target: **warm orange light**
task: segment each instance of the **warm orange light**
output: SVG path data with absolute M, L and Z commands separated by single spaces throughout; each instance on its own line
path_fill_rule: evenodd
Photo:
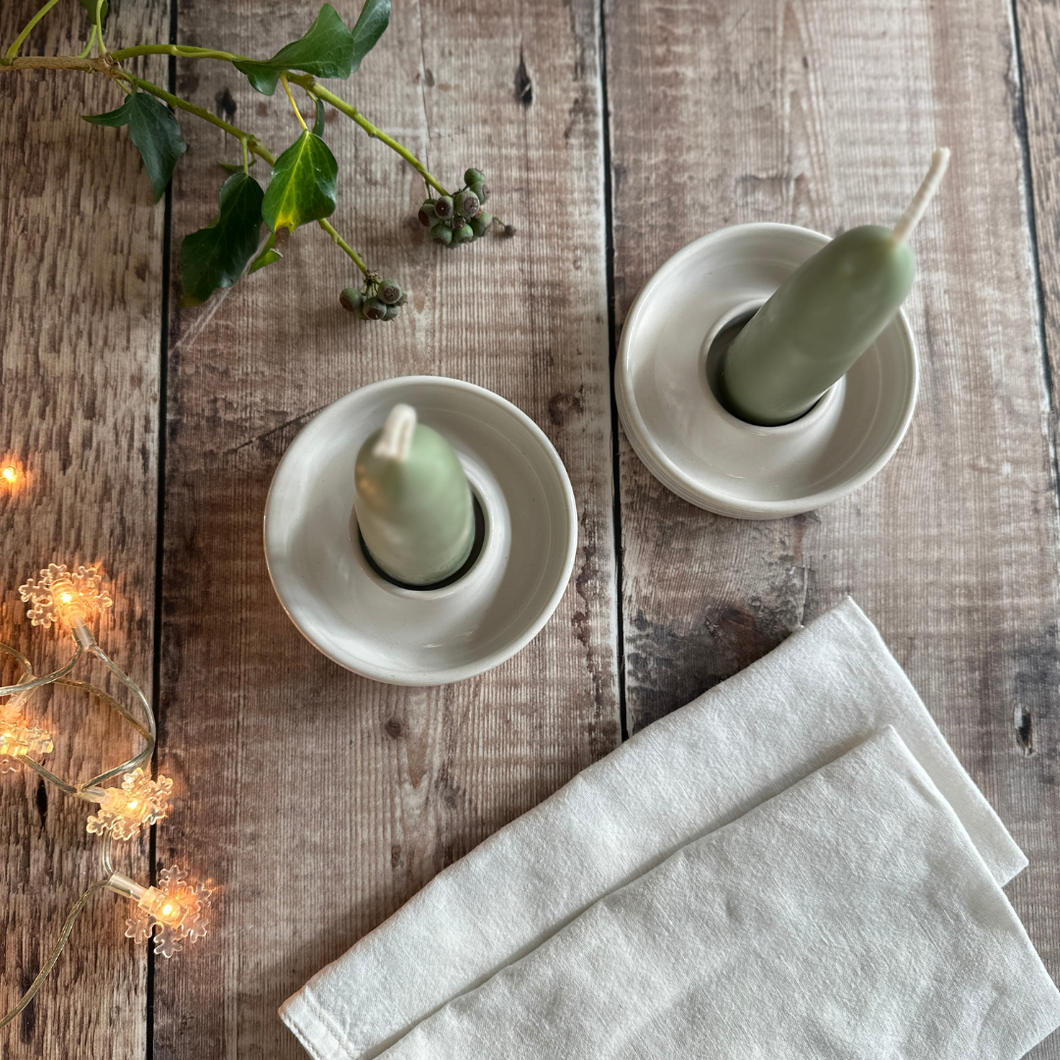
M 18 476 L 17 468 L 13 465 L 7 465 L 0 472 L 4 480 L 10 483 L 14 483 Z
M 130 839 L 139 832 L 141 826 L 149 826 L 164 818 L 169 810 L 173 784 L 171 779 L 161 775 L 154 781 L 141 767 L 124 775 L 121 787 L 112 787 L 93 794 L 100 795 L 98 813 L 89 816 L 86 827 L 91 834 L 110 834 L 112 838 L 121 840 Z

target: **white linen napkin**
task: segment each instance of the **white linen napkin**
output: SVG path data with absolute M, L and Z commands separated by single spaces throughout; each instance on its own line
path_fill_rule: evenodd
M 874 627 L 850 599 L 790 637 L 770 654 L 685 707 L 653 724 L 440 874 L 396 914 L 317 975 L 281 1008 L 281 1016 L 317 1060 L 375 1057 L 432 1012 L 534 949 L 595 901 L 641 875 L 687 843 L 734 820 L 891 724 L 958 816 L 997 882 L 1005 883 L 1026 865 L 1025 858 L 951 751 Z
M 730 824 L 682 848 L 661 865 L 593 905 L 534 951 L 420 1023 L 384 1054 L 387 1060 L 626 1060 L 665 1057 L 786 1058 L 1016 1060 L 1060 1023 L 1060 997 L 1013 911 L 958 819 L 891 727 Z

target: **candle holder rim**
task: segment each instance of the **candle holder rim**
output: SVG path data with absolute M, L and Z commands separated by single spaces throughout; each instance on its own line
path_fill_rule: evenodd
M 698 260 L 706 252 L 728 240 L 764 236 L 803 240 L 820 249 L 833 238 L 806 227 L 777 222 L 753 222 L 724 226 L 685 245 L 656 269 L 634 300 L 624 320 L 615 366 L 615 396 L 621 424 L 635 452 L 653 475 L 678 496 L 696 506 L 729 517 L 760 520 L 786 517 L 830 504 L 867 483 L 885 466 L 903 440 L 914 414 L 919 385 L 919 364 L 915 339 L 904 310 L 900 309 L 872 346 L 892 327 L 898 330 L 907 382 L 899 396 L 903 412 L 892 428 L 890 440 L 865 467 L 837 485 L 794 498 L 787 497 L 775 500 L 758 497 L 749 502 L 706 491 L 701 480 L 685 472 L 655 441 L 637 402 L 630 399 L 633 392 L 631 356 L 635 328 L 648 312 L 661 287 L 679 270 Z M 771 435 L 779 429 L 749 424 L 730 414 L 713 394 L 709 395 L 717 411 L 744 430 L 748 437 Z M 779 428 L 799 428 L 815 410 L 802 417 Z M 731 306 L 723 313 L 732 320 Z M 797 429 L 790 436 L 802 434 Z
M 446 684 L 471 678 L 491 669 L 518 653 L 541 632 L 566 592 L 577 555 L 578 517 L 573 487 L 561 458 L 546 434 L 523 410 L 503 397 L 479 385 L 446 376 L 412 375 L 393 377 L 361 386 L 317 412 L 293 439 L 277 466 L 266 502 L 263 528 L 267 570 L 279 603 L 295 627 L 318 651 L 344 668 L 382 683 L 421 687 Z M 368 665 L 332 648 L 319 637 L 288 598 L 291 580 L 277 537 L 281 506 L 277 487 L 289 455 L 300 450 L 300 439 L 312 442 L 325 414 L 340 419 L 360 402 L 374 398 L 379 405 L 392 392 L 407 394 L 423 387 L 437 388 L 450 394 L 462 394 L 479 400 L 521 425 L 535 444 L 533 457 L 543 462 L 537 464 L 521 449 L 530 476 L 551 472 L 547 486 L 559 492 L 556 506 L 561 515 L 550 523 L 551 541 L 562 546 L 550 550 L 548 571 L 541 574 L 532 590 L 535 594 L 547 576 L 553 580 L 550 592 L 536 601 L 535 613 L 502 645 L 470 661 L 441 667 L 426 665 L 411 672 Z M 464 578 L 440 589 L 411 590 L 387 583 L 379 587 L 411 620 L 425 601 L 439 608 L 460 597 L 460 588 L 466 584 L 488 595 L 489 585 L 483 586 L 482 563 L 493 539 L 496 562 L 506 562 L 510 539 L 498 544 L 492 534 L 488 536 L 480 557 Z M 489 524 L 497 518 L 488 509 L 490 484 L 476 478 L 471 484 Z M 343 450 L 356 452 L 364 438 L 360 436 Z M 363 570 L 357 575 L 365 582 L 383 582 L 373 573 L 370 580 Z M 358 546 L 349 541 L 348 512 L 344 544 L 352 549 Z M 496 488 L 507 498 L 508 494 L 500 485 Z M 353 498 L 351 476 L 350 509 Z

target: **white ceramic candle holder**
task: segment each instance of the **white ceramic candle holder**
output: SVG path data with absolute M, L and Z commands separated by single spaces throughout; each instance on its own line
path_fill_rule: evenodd
M 478 386 L 448 378 L 411 375 L 364 386 L 324 409 L 296 436 L 277 469 L 268 497 L 265 520 L 265 550 L 269 571 L 280 602 L 296 627 L 324 654 L 346 668 L 381 682 L 406 685 L 435 685 L 461 680 L 485 671 L 514 655 L 540 631 L 560 601 L 573 569 L 577 540 L 577 516 L 572 488 L 560 458 L 542 430 L 512 403 Z M 462 576 L 438 588 L 418 589 L 395 585 L 375 570 L 363 551 L 353 510 L 355 461 L 360 446 L 399 402 L 415 407 L 420 421 L 441 433 L 455 448 L 484 517 L 484 535 L 477 557 Z
M 863 485 L 886 464 L 903 438 L 914 411 L 918 382 L 916 346 L 904 315 L 899 313 L 856 364 L 800 419 L 779 427 L 760 427 L 736 418 L 722 406 L 711 387 L 708 354 L 718 333 L 728 324 L 754 312 L 798 266 L 830 240 L 820 233 L 794 226 L 760 223 L 729 227 L 697 240 L 674 255 L 654 274 L 636 300 L 625 322 L 616 365 L 616 400 L 623 428 L 638 456 L 661 482 L 688 502 L 721 515 L 751 519 L 783 518 L 831 503 Z

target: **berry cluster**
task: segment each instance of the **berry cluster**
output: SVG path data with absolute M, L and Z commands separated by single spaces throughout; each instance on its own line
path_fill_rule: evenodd
M 370 274 L 362 289 L 348 288 L 343 290 L 340 295 L 340 302 L 344 309 L 359 314 L 365 319 L 390 321 L 398 315 L 399 307 L 405 304 L 409 295 L 396 281 L 390 280 L 383 281 Z
M 465 186 L 454 194 L 428 199 L 423 203 L 418 215 L 420 222 L 429 228 L 434 242 L 452 248 L 468 243 L 485 234 L 493 222 L 493 216 L 483 208 L 489 197 L 489 190 L 485 183 L 484 174 L 478 169 L 470 168 L 464 174 Z

